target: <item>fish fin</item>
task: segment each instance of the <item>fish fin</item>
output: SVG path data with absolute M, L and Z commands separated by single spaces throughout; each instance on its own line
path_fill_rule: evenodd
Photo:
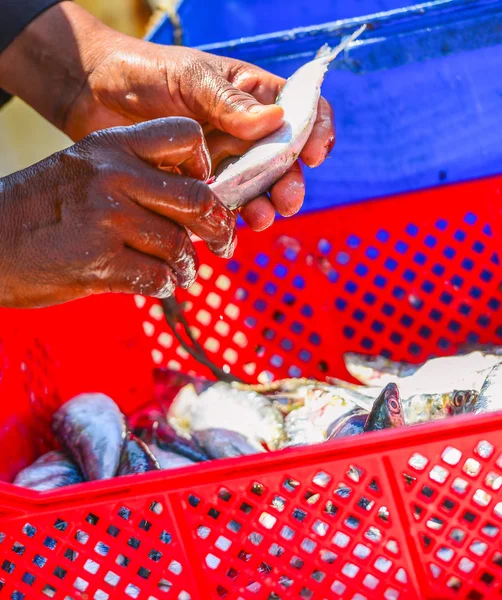
M 367 29 L 367 25 L 364 24 L 349 36 L 342 40 L 342 42 L 335 48 L 331 50 L 326 43 L 318 52 L 318 56 L 315 58 L 322 58 L 326 59 L 329 64 L 332 61 L 340 54 L 345 50 Z

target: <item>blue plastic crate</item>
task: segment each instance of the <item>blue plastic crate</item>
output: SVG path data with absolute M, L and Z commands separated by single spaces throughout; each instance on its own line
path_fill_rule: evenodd
M 177 15 L 182 29 L 182 44 L 189 46 L 194 46 L 231 40 L 241 37 L 256 36 L 303 26 L 356 17 L 409 6 L 409 0 L 322 0 L 316 1 L 306 0 L 180 0 L 177 10 Z M 165 16 L 150 34 L 152 41 L 163 44 L 172 44 L 174 39 L 173 28 L 169 17 Z
M 325 43 L 335 45 L 364 21 L 372 26 L 353 47 L 334 63 L 334 69 L 325 80 L 323 93 L 335 107 L 338 139 L 332 156 L 320 169 L 307 170 L 308 193 L 304 211 L 496 174 L 502 170 L 502 146 L 499 139 L 502 128 L 502 3 L 498 0 L 442 0 L 380 14 L 201 47 L 207 51 L 255 63 L 285 77 L 290 75 Z

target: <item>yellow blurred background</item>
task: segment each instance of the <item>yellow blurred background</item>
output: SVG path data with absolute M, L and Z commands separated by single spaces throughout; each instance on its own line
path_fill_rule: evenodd
M 0 176 L 22 169 L 67 146 L 71 143 L 68 138 L 47 122 L 28 106 L 18 99 L 14 99 L 0 111 Z M 151 13 L 147 0 L 76 0 L 78 4 L 82 6 L 94 14 L 109 26 L 124 33 L 138 37 L 145 36 Z

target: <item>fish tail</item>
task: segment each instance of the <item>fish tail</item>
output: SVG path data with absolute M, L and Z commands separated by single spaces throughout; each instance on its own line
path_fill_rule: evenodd
M 319 50 L 316 55 L 316 58 L 321 58 L 325 60 L 327 64 L 334 60 L 339 54 L 345 50 L 366 30 L 367 26 L 368 25 L 364 24 L 349 36 L 344 39 L 338 46 L 333 49 L 328 44 L 324 44 Z

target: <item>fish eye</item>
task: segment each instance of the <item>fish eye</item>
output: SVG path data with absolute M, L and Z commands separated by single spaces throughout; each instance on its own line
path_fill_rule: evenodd
M 454 398 L 454 404 L 458 407 L 462 406 L 464 403 L 465 398 L 463 393 L 458 393 L 460 394 L 456 394 Z
M 391 399 L 389 402 L 389 406 L 392 411 L 394 412 L 398 412 L 399 410 L 399 406 L 398 402 L 394 399 Z

